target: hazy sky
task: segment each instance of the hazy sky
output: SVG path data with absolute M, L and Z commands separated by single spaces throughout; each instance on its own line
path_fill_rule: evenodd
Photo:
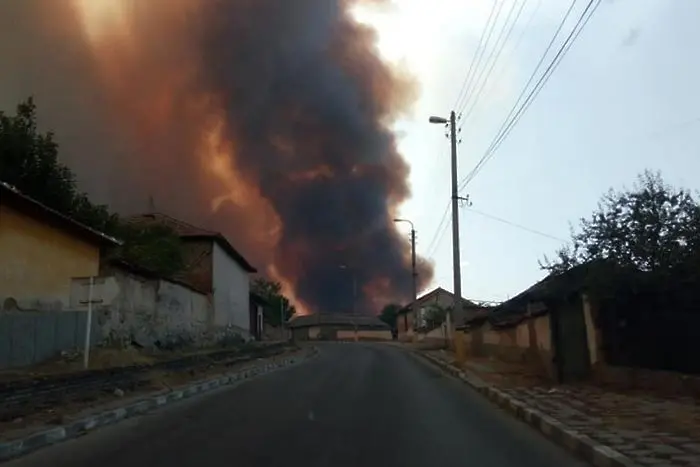
M 472 198 L 472 209 L 461 208 L 462 288 L 465 297 L 500 301 L 523 290 L 543 276 L 537 261 L 546 253 L 552 253 L 562 242 L 514 227 L 477 214 L 475 210 L 560 238 L 569 238 L 569 223 L 590 214 L 606 189 L 633 184 L 637 174 L 647 168 L 661 171 L 667 182 L 693 189 L 700 189 L 700 92 L 700 64 L 698 60 L 700 0 L 605 0 L 540 94 L 501 147 L 465 191 Z M 378 28 L 382 53 L 389 59 L 408 67 L 421 84 L 421 96 L 413 114 L 399 125 L 402 151 L 412 167 L 413 199 L 404 206 L 403 215 L 416 223 L 419 253 L 427 254 L 449 199 L 449 143 L 442 127 L 426 123 L 430 114 L 446 116 L 454 105 L 494 0 L 395 0 L 393 8 L 358 12 L 360 18 Z M 458 147 L 460 179 L 465 176 L 484 153 L 533 70 L 571 1 L 567 0 L 495 0 L 505 2 L 492 39 L 493 44 L 513 2 L 527 2 L 517 24 L 461 134 L 462 142 Z M 432 255 L 437 265 L 435 283 L 452 291 L 451 229 L 447 225 Z M 567 34 L 588 0 L 579 0 L 563 32 Z

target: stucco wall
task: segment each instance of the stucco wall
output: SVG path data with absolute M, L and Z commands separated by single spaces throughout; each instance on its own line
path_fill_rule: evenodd
M 540 316 L 531 321 L 530 328 L 534 327 L 534 330 L 536 338 L 536 344 L 539 350 L 551 351 L 552 349 L 550 325 L 550 318 L 548 314 L 543 316 Z
M 93 300 L 101 302 L 94 304 L 94 318 L 98 323 L 103 340 L 109 345 L 122 345 L 134 341 L 145 347 L 161 346 L 204 345 L 218 339 L 223 330 L 213 326 L 213 308 L 208 297 L 181 285 L 163 280 L 148 280 L 132 274 L 118 272 L 111 276 L 98 278 L 93 290 Z M 71 308 L 83 310 L 88 306 L 83 303 L 88 298 L 89 279 L 74 279 L 71 288 Z
M 60 230 L 43 224 L 0 203 L 0 300 L 12 297 L 23 307 L 35 309 L 61 309 L 70 303 L 71 278 L 98 275 L 100 255 L 99 248 Z
M 584 319 L 586 326 L 587 339 L 589 354 L 589 359 L 592 366 L 597 364 L 599 361 L 599 351 L 600 341 L 599 330 L 596 328 L 593 316 L 592 308 L 590 300 L 588 296 L 584 294 L 582 297 Z
M 356 332 L 353 330 L 347 330 L 339 329 L 336 333 L 336 338 L 339 340 L 355 340 L 356 338 L 359 340 L 392 340 L 392 335 L 390 330 L 376 329 L 378 330 L 368 329 L 365 330 L 361 329 Z
M 214 292 L 215 324 L 221 326 L 232 325 L 250 332 L 249 303 L 250 284 L 248 273 L 218 245 L 214 243 L 213 252 L 213 280 Z
M 544 374 L 552 376 L 553 372 L 552 362 L 550 324 L 549 315 L 543 315 L 535 318 L 527 319 L 515 326 L 503 328 L 495 328 L 486 323 L 479 327 L 466 331 L 463 337 L 467 354 L 484 357 L 496 357 L 506 361 L 532 364 Z

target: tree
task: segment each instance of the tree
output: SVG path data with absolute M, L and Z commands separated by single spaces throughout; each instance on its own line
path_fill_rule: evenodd
M 263 310 L 265 321 L 274 326 L 280 326 L 280 314 L 281 308 L 284 312 L 284 320 L 287 321 L 296 313 L 295 307 L 290 303 L 289 299 L 282 294 L 282 287 L 280 283 L 276 282 L 260 277 L 255 279 L 250 287 L 252 291 L 267 301 L 269 305 L 264 307 Z
M 588 219 L 581 219 L 578 232 L 572 231 L 572 243 L 557 251 L 555 259 L 544 258 L 539 266 L 554 273 L 565 271 L 576 265 L 595 260 L 608 260 L 619 266 L 645 272 L 655 272 L 669 270 L 686 264 L 693 258 L 698 258 L 700 253 L 700 206 L 688 190 L 673 188 L 665 184 L 660 174 L 645 170 L 632 189 L 619 192 L 611 190 L 602 198 L 595 213 Z
M 120 259 L 132 264 L 136 264 L 165 277 L 171 277 L 184 268 L 184 260 L 182 252 L 182 243 L 180 238 L 170 227 L 159 224 L 153 224 L 135 225 L 122 222 L 114 230 L 114 235 L 124 242 L 122 246 L 114 249 L 109 256 L 116 259 Z
M 396 329 L 397 319 L 399 311 L 402 309 L 402 306 L 397 304 L 388 304 L 383 307 L 381 312 L 379 316 L 380 320 L 389 325 L 392 329 Z
M 39 131 L 36 119 L 36 105 L 31 98 L 17 106 L 15 116 L 0 112 L 0 180 L 13 186 L 23 193 L 41 203 L 87 226 L 122 240 L 125 245 L 110 252 L 109 256 L 125 260 L 167 277 L 180 270 L 184 264 L 178 236 L 170 228 L 163 226 L 135 226 L 121 221 L 118 215 L 110 212 L 107 206 L 93 204 L 85 193 L 78 191 L 75 175 L 70 169 L 59 161 L 58 146 L 51 132 L 43 133 Z

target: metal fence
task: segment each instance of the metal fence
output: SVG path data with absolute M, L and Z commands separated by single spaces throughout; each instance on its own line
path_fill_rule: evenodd
M 87 313 L 83 311 L 38 311 L 16 312 L 0 312 L 0 369 L 14 368 L 34 364 L 58 355 L 61 351 L 78 348 L 82 349 L 84 345 L 87 319 Z M 93 345 L 100 341 L 99 327 L 94 318 L 92 322 L 91 343 Z

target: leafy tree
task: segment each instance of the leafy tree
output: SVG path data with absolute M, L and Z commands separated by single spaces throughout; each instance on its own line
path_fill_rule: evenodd
M 70 169 L 58 161 L 58 147 L 51 132 L 43 134 L 38 131 L 36 120 L 36 106 L 31 98 L 17 106 L 16 115 L 10 116 L 0 111 L 0 173 L 4 182 L 8 183 L 42 203 L 66 214 L 72 213 L 76 188 L 74 176 Z
M 124 245 L 108 254 L 146 268 L 167 277 L 182 269 L 183 259 L 178 237 L 172 230 L 164 226 L 134 226 L 121 221 L 117 215 L 109 211 L 107 206 L 93 204 L 85 193 L 78 191 L 75 175 L 70 169 L 59 161 L 58 146 L 51 132 L 43 133 L 39 131 L 36 119 L 36 105 L 31 98 L 17 106 L 15 116 L 0 112 L 0 180 L 14 186 L 23 193 L 43 204 L 81 223 L 122 240 Z
M 558 250 L 554 259 L 545 258 L 539 265 L 543 268 L 555 273 L 565 271 L 576 265 L 595 260 L 608 260 L 619 266 L 645 272 L 659 272 L 682 266 L 700 258 L 700 206 L 688 190 L 676 189 L 665 184 L 660 174 L 645 170 L 632 189 L 619 192 L 611 190 L 601 199 L 597 211 L 588 219 L 581 219 L 578 231 L 572 233 L 572 243 Z
M 289 299 L 282 294 L 281 289 L 281 284 L 261 277 L 255 279 L 251 285 L 251 290 L 258 295 L 265 299 L 270 304 L 264 307 L 264 320 L 274 326 L 280 326 L 280 310 L 284 310 L 284 320 L 287 321 L 296 313 L 295 307 L 290 303 Z
M 110 253 L 110 257 L 123 260 L 132 264 L 136 264 L 165 277 L 171 277 L 184 268 L 184 260 L 182 252 L 182 243 L 180 237 L 169 227 L 159 224 L 153 224 L 135 225 L 123 222 L 118 224 L 114 231 L 115 236 L 124 242 L 122 246 L 115 249 Z
M 402 306 L 397 304 L 388 304 L 384 306 L 379 316 L 380 320 L 384 322 L 388 325 L 393 329 L 396 328 L 398 313 L 402 308 Z

